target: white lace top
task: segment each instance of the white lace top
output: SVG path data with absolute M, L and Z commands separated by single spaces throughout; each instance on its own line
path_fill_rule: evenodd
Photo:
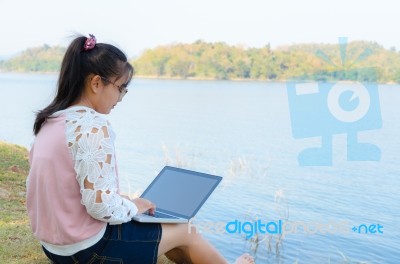
M 131 201 L 123 197 L 119 194 L 119 190 L 114 145 L 115 135 L 109 122 L 101 115 L 92 109 L 80 106 L 76 106 L 55 113 L 53 116 L 65 114 L 67 144 L 73 159 L 76 174 L 76 178 L 80 186 L 80 191 L 82 195 L 81 203 L 85 206 L 87 211 L 93 218 L 113 224 L 120 224 L 131 220 L 138 210 L 135 204 Z

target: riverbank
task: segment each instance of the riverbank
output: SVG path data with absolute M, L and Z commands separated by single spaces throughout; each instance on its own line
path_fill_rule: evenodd
M 135 75 L 133 79 L 138 79 L 161 80 L 175 80 L 180 81 L 178 80 L 187 81 L 215 81 L 230 82 L 228 81 L 237 82 L 247 82 L 270 83 L 285 83 L 293 81 L 301 81 L 296 79 L 292 80 L 289 79 L 285 80 L 260 79 L 242 78 L 218 79 L 213 78 L 193 77 L 185 77 L 187 78 L 179 77 L 166 76 L 148 75 Z M 1 71 L 0 69 L 0 74 L 10 74 L 33 75 L 55 75 L 58 77 L 59 72 L 31 71 Z M 398 85 L 398 83 L 391 81 L 387 82 L 378 82 L 379 85 Z M 354 83 L 358 83 L 358 81 L 345 80 L 339 82 Z M 307 80 L 305 79 L 301 82 L 319 82 L 314 80 Z M 327 81 L 330 82 L 336 82 L 334 81 Z
M 21 264 L 26 263 L 49 263 L 42 251 L 39 243 L 32 235 L 29 225 L 29 221 L 26 213 L 25 204 L 25 181 L 29 170 L 28 155 L 27 149 L 16 145 L 0 142 L 0 241 L 3 241 L 0 245 L 0 263 L 6 263 L 10 264 L 15 263 Z

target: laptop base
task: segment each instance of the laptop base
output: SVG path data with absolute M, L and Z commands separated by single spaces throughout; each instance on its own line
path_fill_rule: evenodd
M 147 223 L 188 223 L 189 221 L 189 219 L 181 218 L 162 218 L 151 216 L 147 214 L 141 214 L 134 216 L 133 219 L 138 222 Z

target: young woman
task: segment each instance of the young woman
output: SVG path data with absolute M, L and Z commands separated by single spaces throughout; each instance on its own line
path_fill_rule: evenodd
M 38 113 L 33 128 L 36 137 L 30 153 L 31 168 L 27 181 L 27 207 L 33 233 L 40 242 L 47 257 L 55 263 L 157 263 L 157 257 L 163 254 L 177 263 L 228 263 L 214 247 L 194 231 L 189 233 L 187 224 L 148 224 L 138 223 L 131 220 L 133 215 L 147 211 L 154 212 L 155 206 L 151 201 L 139 198 L 132 200 L 119 194 L 118 177 L 114 147 L 114 133 L 109 123 L 102 114 L 108 114 L 122 99 L 128 91 L 127 87 L 132 78 L 134 71 L 123 52 L 111 44 L 96 43 L 96 38 L 92 34 L 88 38 L 81 36 L 74 39 L 68 48 L 62 62 L 58 83 L 57 93 L 52 103 Z M 254 263 L 252 256 L 245 254 L 236 259 L 236 263 Z

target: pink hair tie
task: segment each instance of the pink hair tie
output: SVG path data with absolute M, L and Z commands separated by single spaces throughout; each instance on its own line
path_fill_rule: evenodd
M 94 48 L 96 44 L 96 39 L 94 35 L 90 34 L 89 33 L 89 38 L 86 39 L 83 49 L 85 50 L 83 51 L 87 51 L 90 50 Z

